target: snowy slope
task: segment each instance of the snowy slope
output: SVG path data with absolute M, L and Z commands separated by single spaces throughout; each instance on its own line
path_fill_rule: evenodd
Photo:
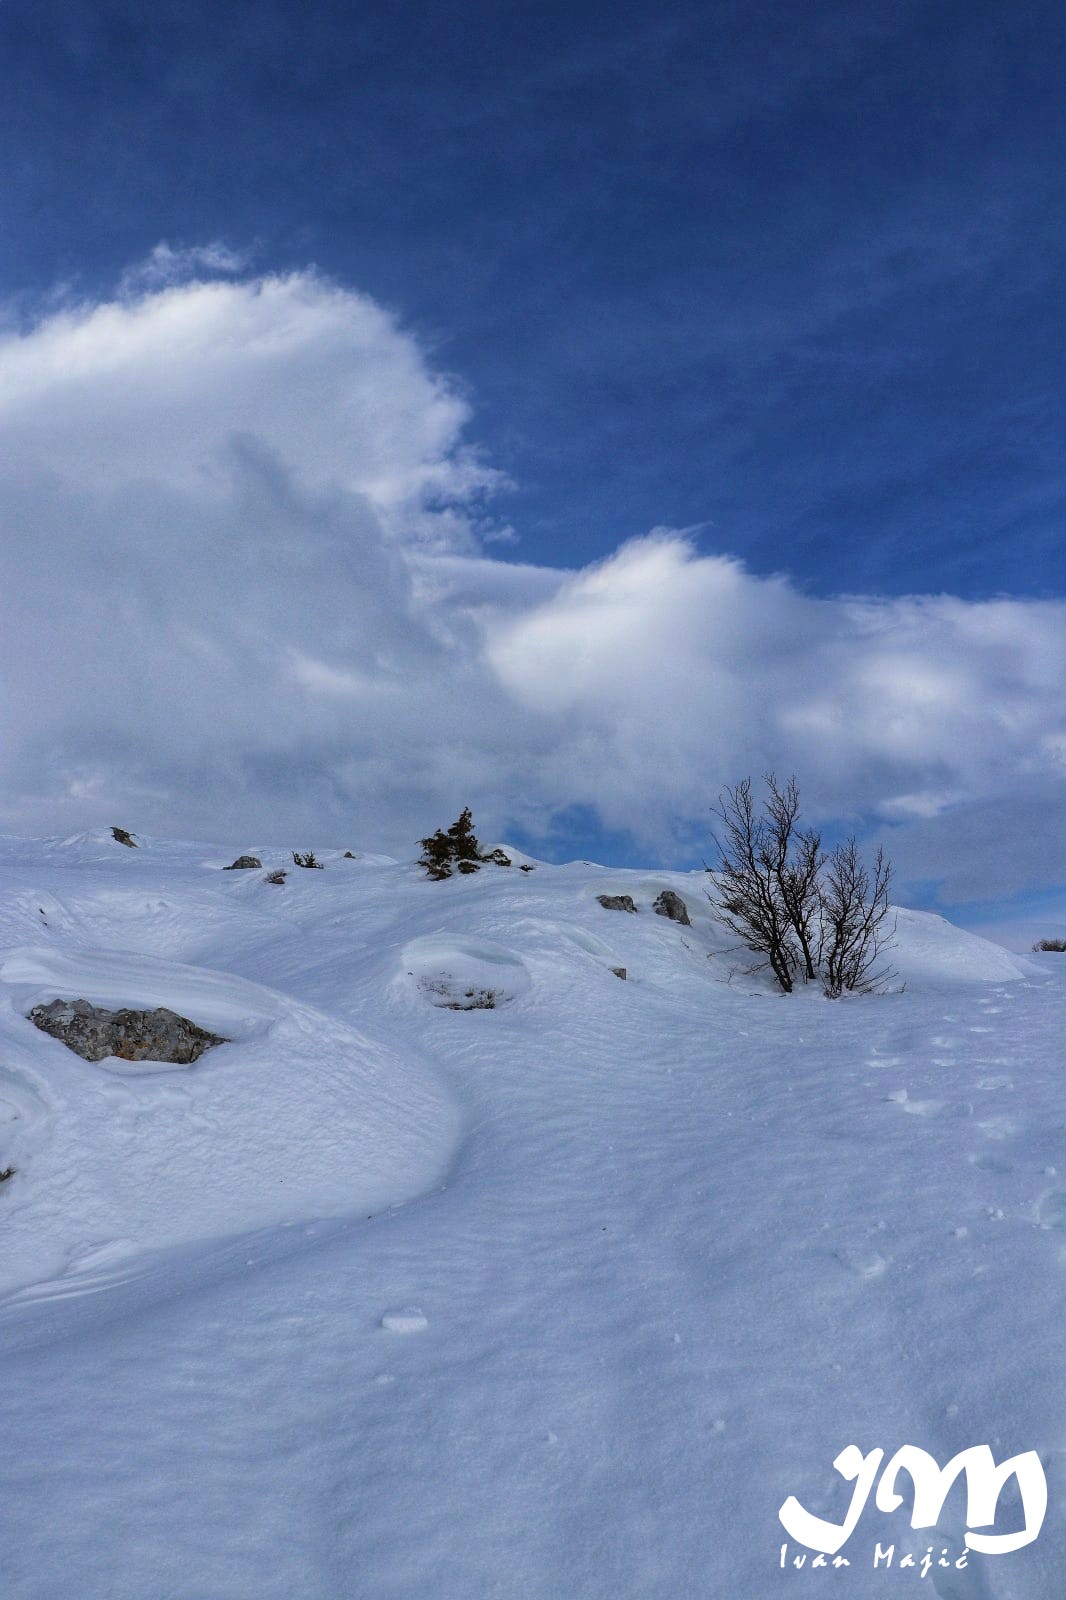
M 284 887 L 222 866 L 246 849 L 279 866 L 286 853 L 237 840 L 224 848 L 145 841 L 133 852 L 100 833 L 56 843 L 0 842 L 0 1163 L 19 1169 L 0 1189 L 4 1596 L 66 1595 L 182 1600 L 293 1597 L 766 1597 L 821 1585 L 867 1600 L 917 1576 L 869 1570 L 874 1538 L 923 1552 L 929 1539 L 873 1510 L 856 1533 L 854 1567 L 825 1578 L 780 1569 L 778 1507 L 792 1493 L 814 1512 L 842 1517 L 846 1500 L 829 1464 L 843 1446 L 923 1445 L 941 1460 L 972 1444 L 1043 1452 L 1052 1496 L 1045 1531 L 1030 1549 L 925 1580 L 939 1596 L 1058 1600 L 1064 1553 L 1060 1474 L 1066 1457 L 1066 1091 L 1061 1068 L 1066 962 L 1015 956 L 927 915 L 900 912 L 893 958 L 905 991 L 829 1004 L 814 989 L 787 998 L 744 976 L 708 914 L 701 875 L 616 872 L 589 865 L 496 868 L 436 885 L 409 863 L 323 851 L 324 872 L 291 869 Z M 84 1063 L 24 1021 L 30 1005 L 61 993 L 110 1004 L 169 1005 L 232 1039 L 189 1068 L 143 1073 Z M 650 911 L 666 886 L 686 897 L 695 926 L 683 929 Z M 939 1535 L 959 1541 L 965 1504 L 952 1497 Z M 602 910 L 602 892 L 632 894 L 638 916 Z M 451 1009 L 450 997 L 488 992 L 492 1008 Z

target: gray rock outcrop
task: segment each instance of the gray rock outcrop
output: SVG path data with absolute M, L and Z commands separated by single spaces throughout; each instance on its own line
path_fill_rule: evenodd
M 606 909 L 623 911 L 630 913 L 636 913 L 638 909 L 629 895 L 612 896 L 601 894 L 596 897 L 600 905 Z
M 654 913 L 686 926 L 692 926 L 686 905 L 683 899 L 673 891 L 668 889 L 661 892 L 654 903 Z
M 165 1007 L 148 1010 L 123 1009 L 113 1012 L 82 999 L 66 1000 L 57 998 L 49 1004 L 34 1006 L 28 1017 L 38 1028 L 59 1040 L 75 1053 L 89 1061 L 98 1062 L 111 1055 L 127 1061 L 153 1061 L 177 1064 L 189 1064 L 196 1061 L 207 1049 L 227 1041 Z
M 261 861 L 257 858 L 251 855 L 241 855 L 236 860 L 222 870 L 260 869 L 262 865 Z

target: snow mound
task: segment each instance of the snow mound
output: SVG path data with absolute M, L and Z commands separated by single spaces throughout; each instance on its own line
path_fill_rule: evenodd
M 511 1002 L 530 991 L 531 979 L 526 964 L 519 955 L 503 946 L 486 940 L 465 939 L 442 933 L 415 939 L 406 945 L 403 952 L 403 968 L 407 977 L 414 979 L 419 993 L 434 1006 L 454 1010 L 494 1009 Z
M 481 845 L 483 853 L 487 855 L 496 850 L 501 850 L 508 858 L 513 867 L 519 867 L 523 866 L 536 867 L 545 865 L 539 858 L 529 855 L 516 847 L 506 842 L 494 842 Z
M 121 1239 L 129 1253 L 222 1237 L 274 1224 L 374 1210 L 412 1198 L 437 1180 L 453 1153 L 459 1128 L 451 1098 L 408 1050 L 403 1056 L 332 1016 L 260 985 L 227 974 L 119 951 L 60 950 L 30 947 L 7 952 L 0 964 L 0 1034 L 6 1070 L 0 1083 L 0 1106 L 7 1115 L 2 1162 L 18 1169 L 6 1197 L 1 1288 L 71 1271 L 70 1264 Z M 83 997 L 103 1006 L 168 1007 L 229 1039 L 192 1066 L 122 1075 L 77 1057 L 26 1019 L 30 1006 L 58 995 Z
M 1033 962 L 983 938 L 959 928 L 936 914 L 893 908 L 889 921 L 895 921 L 894 947 L 885 953 L 885 963 L 898 973 L 901 980 L 924 987 L 949 982 L 997 982 L 1022 980 L 1033 976 L 1036 969 Z

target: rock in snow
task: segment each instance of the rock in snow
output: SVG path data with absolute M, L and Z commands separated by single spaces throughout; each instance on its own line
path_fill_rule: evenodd
M 655 913 L 685 926 L 691 926 L 691 922 L 685 902 L 676 892 L 668 889 L 661 892 L 654 903 L 654 908 Z
M 58 998 L 49 1004 L 34 1007 L 28 1017 L 38 1028 L 61 1041 L 75 1053 L 89 1061 L 98 1062 L 112 1055 L 127 1061 L 157 1061 L 188 1065 L 197 1060 L 207 1049 L 227 1041 L 165 1007 L 139 1011 L 127 1009 L 112 1011 L 93 1005 L 84 999 L 64 1000 Z
M 223 870 L 258 869 L 262 868 L 262 862 L 254 856 L 250 855 L 241 855 L 236 860 Z
M 618 910 L 631 913 L 636 913 L 638 909 L 629 895 L 612 896 L 601 894 L 596 897 L 600 905 L 606 909 L 613 910 Z

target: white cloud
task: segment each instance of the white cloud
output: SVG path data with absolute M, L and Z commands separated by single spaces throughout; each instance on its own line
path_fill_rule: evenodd
M 11 830 L 41 832 L 115 821 L 144 832 L 362 840 L 401 850 L 470 801 L 490 834 L 514 822 L 548 830 L 554 813 L 579 803 L 666 855 L 705 842 L 709 806 L 722 784 L 769 767 L 795 773 L 815 815 L 881 817 L 911 875 L 950 877 L 957 891 L 1005 893 L 1035 879 L 1064 794 L 1066 607 L 1054 602 L 809 597 L 784 578 L 758 579 L 729 557 L 697 555 L 687 537 L 663 529 L 577 574 L 498 560 L 483 551 L 484 499 L 501 480 L 465 442 L 468 407 L 390 314 L 311 273 L 243 281 L 182 281 L 189 272 L 240 267 L 208 253 L 163 253 L 158 287 L 53 315 L 25 335 L 0 338 L 0 578 L 7 616 L 1 822 Z M 995 838 L 1024 800 L 1024 835 Z
M 155 246 L 147 258 L 127 271 L 120 282 L 121 297 L 135 296 L 167 286 L 200 278 L 205 275 L 231 275 L 244 272 L 248 260 L 219 241 L 193 247 L 173 247 L 164 241 Z
M 531 710 L 570 721 L 574 733 L 558 747 L 559 781 L 572 783 L 578 799 L 598 804 L 616 826 L 630 824 L 648 802 L 679 820 L 698 815 L 715 784 L 770 767 L 802 774 L 805 797 L 822 816 L 859 811 L 932 818 L 966 799 L 991 798 L 1053 778 L 1064 713 L 1060 687 L 1066 667 L 1066 605 L 999 601 L 970 605 L 948 597 L 813 599 L 781 579 L 760 580 L 724 557 L 701 558 L 677 537 L 662 535 L 631 544 L 596 568 L 568 579 L 554 596 L 490 632 L 489 657 L 508 690 Z M 572 770 L 570 748 L 582 736 L 597 753 L 601 770 Z

